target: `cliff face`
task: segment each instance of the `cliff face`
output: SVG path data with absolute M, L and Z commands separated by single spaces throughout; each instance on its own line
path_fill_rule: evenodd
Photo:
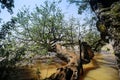
M 105 41 L 109 42 L 112 41 L 114 42 L 113 45 L 115 53 L 117 60 L 119 71 L 120 74 L 120 0 L 114 0 L 109 6 L 105 7 L 104 8 L 105 4 L 102 4 L 105 2 L 96 2 L 93 6 L 91 3 L 91 6 L 93 10 L 96 14 L 98 18 L 98 20 L 96 26 L 101 33 L 101 38 Z M 97 8 L 94 8 L 95 7 Z

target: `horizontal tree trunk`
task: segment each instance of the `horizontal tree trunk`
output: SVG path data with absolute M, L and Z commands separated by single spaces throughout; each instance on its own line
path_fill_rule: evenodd
M 67 65 L 66 65 L 62 67 L 57 69 L 56 73 L 52 74 L 49 78 L 49 79 L 54 80 L 77 80 L 78 76 L 78 71 L 79 73 L 78 69 L 79 65 L 80 65 L 79 63 L 80 59 L 79 61 L 79 56 L 77 55 L 73 52 L 71 52 L 65 49 L 66 48 L 62 49 L 62 46 L 59 44 L 57 44 L 56 47 L 57 56 L 64 61 L 67 62 Z
M 50 78 L 44 79 L 47 80 L 78 80 L 80 75 L 81 71 L 83 71 L 82 65 L 82 61 L 80 60 L 86 61 L 84 59 L 80 59 L 80 55 L 75 53 L 76 52 L 72 52 L 68 50 L 65 48 L 63 49 L 61 45 L 60 44 L 56 44 L 56 48 L 57 56 L 62 60 L 68 63 L 67 64 L 67 65 L 64 66 L 57 69 L 58 70 L 49 77 Z M 92 54 L 91 57 L 89 57 L 90 60 L 93 56 Z M 92 51 L 88 51 L 86 52 L 90 52 Z M 87 56 L 89 56 L 88 54 Z M 88 46 L 87 47 L 88 49 Z

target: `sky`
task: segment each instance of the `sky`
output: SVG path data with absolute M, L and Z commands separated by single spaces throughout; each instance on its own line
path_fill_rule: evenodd
M 35 6 L 38 5 L 39 6 L 43 4 L 45 0 L 14 0 L 14 2 L 15 8 L 13 8 L 13 12 L 14 12 L 11 16 L 9 12 L 8 13 L 6 9 L 2 9 L 0 14 L 0 18 L 2 18 L 2 21 L 6 22 L 10 20 L 12 16 L 16 16 L 16 15 L 19 11 L 20 10 L 21 10 L 23 6 L 29 7 L 31 11 L 34 10 Z M 65 13 L 65 18 L 67 19 L 71 16 L 76 17 L 74 18 L 79 18 L 80 15 L 76 14 L 79 12 L 77 12 L 78 10 L 77 6 L 74 4 L 70 4 L 67 2 L 66 1 L 68 0 L 62 0 L 61 4 L 59 6 L 62 10 L 63 13 Z M 49 0 L 47 1 L 51 1 L 53 0 Z

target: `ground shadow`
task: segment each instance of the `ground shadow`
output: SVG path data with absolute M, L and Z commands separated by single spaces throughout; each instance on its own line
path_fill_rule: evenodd
M 84 70 L 84 74 L 80 76 L 80 79 L 78 80 L 84 80 L 84 79 L 88 73 L 89 71 L 98 69 L 99 67 L 98 63 L 94 58 L 93 61 L 92 59 L 90 63 L 85 65 Z M 93 78 L 92 80 L 94 80 Z

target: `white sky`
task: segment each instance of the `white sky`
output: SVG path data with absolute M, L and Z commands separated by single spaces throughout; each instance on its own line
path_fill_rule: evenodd
M 8 13 L 6 9 L 1 10 L 0 17 L 1 19 L 2 17 L 2 21 L 6 21 L 5 22 L 10 20 L 11 16 L 15 16 L 20 9 L 25 5 L 27 8 L 29 5 L 31 12 L 35 7 L 35 5 L 39 5 L 38 6 L 42 4 L 44 4 L 42 3 L 46 0 L 14 0 L 15 4 L 14 2 L 15 8 L 13 8 L 13 10 L 14 14 L 10 15 L 9 11 Z M 65 18 L 69 18 L 71 16 L 75 16 L 73 17 L 78 18 L 80 15 L 77 14 L 78 12 L 77 13 L 78 9 L 76 6 L 77 5 L 71 4 L 71 5 L 67 2 L 65 1 L 67 0 L 62 0 L 62 2 L 59 6 L 62 10 L 63 13 L 65 13 Z M 53 0 L 49 0 L 51 1 Z

